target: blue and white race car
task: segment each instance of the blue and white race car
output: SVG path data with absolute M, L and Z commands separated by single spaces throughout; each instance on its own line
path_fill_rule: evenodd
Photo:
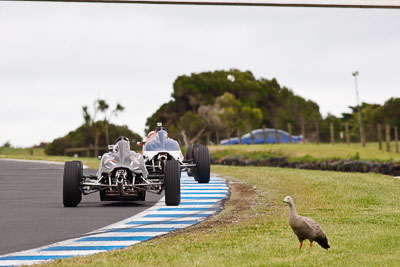
M 177 203 L 179 204 L 180 200 L 180 188 L 176 187 L 173 193 L 168 195 L 167 192 L 173 186 L 174 182 L 179 180 L 181 171 L 187 171 L 189 176 L 193 176 L 198 183 L 208 183 L 210 179 L 210 162 L 209 151 L 207 147 L 199 144 L 191 145 L 188 149 L 185 158 L 183 155 L 178 142 L 173 139 L 168 137 L 167 129 L 159 122 L 156 129 L 148 134 L 147 138 L 139 144 L 143 145 L 143 150 L 142 152 L 147 170 L 149 173 L 149 179 L 155 179 L 164 185 L 166 192 L 166 202 Z

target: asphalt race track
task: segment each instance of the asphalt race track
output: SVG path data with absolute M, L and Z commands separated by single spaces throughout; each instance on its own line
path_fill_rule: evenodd
M 38 247 L 78 236 L 122 220 L 134 215 L 150 207 L 160 199 L 163 195 L 147 194 L 145 202 L 101 202 L 97 193 L 83 197 L 77 208 L 65 208 L 62 203 L 62 185 L 63 165 L 42 163 L 2 160 L 0 158 L 0 234 L 1 238 L 0 247 L 0 255 Z M 88 171 L 84 170 L 84 173 L 93 173 L 94 171 Z

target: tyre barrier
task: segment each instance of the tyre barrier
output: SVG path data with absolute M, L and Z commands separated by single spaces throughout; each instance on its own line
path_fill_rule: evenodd
M 216 176 L 212 175 L 209 183 L 205 184 L 200 184 L 183 172 L 181 178 L 181 202 L 179 206 L 166 206 L 163 198 L 158 201 L 154 206 L 134 216 L 119 222 L 89 233 L 79 237 L 59 242 L 46 246 L 19 252 L 12 253 L 0 256 L 0 266 L 7 266 L 30 265 L 52 260 L 93 254 L 123 248 L 149 240 L 157 236 L 164 235 L 172 231 L 188 227 L 196 224 L 204 220 L 208 217 L 220 211 L 223 207 L 223 203 L 229 196 L 229 190 L 225 180 Z

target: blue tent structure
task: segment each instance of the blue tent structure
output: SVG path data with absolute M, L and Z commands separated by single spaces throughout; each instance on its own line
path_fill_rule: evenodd
M 275 133 L 275 129 L 267 128 L 265 130 L 266 139 L 264 143 L 264 138 L 263 129 L 257 129 L 252 131 L 253 136 L 254 140 L 254 144 L 265 144 L 263 143 L 272 144 L 276 144 L 277 142 Z M 281 143 L 289 143 L 289 134 L 285 131 L 279 129 L 278 131 L 279 141 Z M 230 145 L 239 144 L 239 139 L 238 137 L 234 137 L 229 140 L 225 139 L 220 142 L 221 145 Z M 250 133 L 247 133 L 242 136 L 242 144 L 251 144 L 251 138 Z M 301 135 L 297 136 L 292 136 L 292 143 L 302 143 L 303 139 Z

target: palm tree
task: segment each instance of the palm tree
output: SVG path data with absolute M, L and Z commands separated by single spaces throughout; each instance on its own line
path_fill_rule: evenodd
M 98 153 L 98 147 L 100 134 L 100 130 L 97 128 L 95 123 L 96 117 L 99 111 L 104 113 L 104 117 L 105 137 L 106 144 L 109 144 L 109 138 L 108 125 L 113 115 L 117 116 L 118 112 L 123 112 L 124 108 L 121 104 L 117 103 L 116 107 L 112 110 L 110 114 L 107 115 L 107 111 L 109 107 L 105 100 L 101 99 L 96 99 L 93 104 L 94 109 L 93 111 L 93 115 L 90 114 L 87 106 L 86 105 L 82 107 L 83 115 L 85 123 L 88 127 L 93 127 L 94 139 L 94 154 L 97 155 Z

